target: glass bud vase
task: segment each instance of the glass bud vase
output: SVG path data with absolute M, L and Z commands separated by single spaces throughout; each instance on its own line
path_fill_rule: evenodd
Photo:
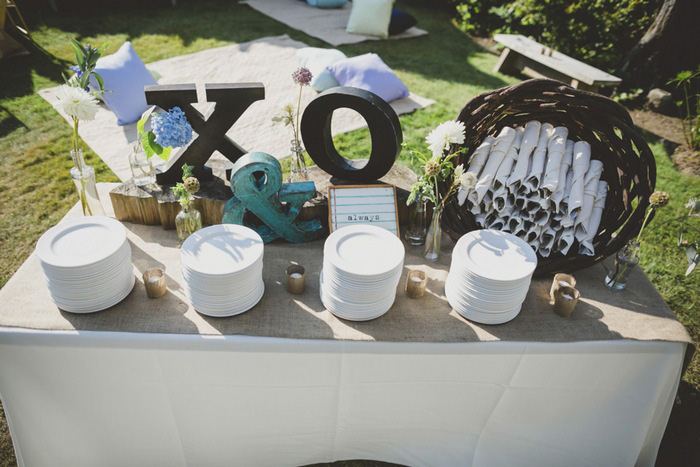
M 298 141 L 295 139 L 291 141 L 291 162 L 289 183 L 302 182 L 309 180 L 308 172 L 305 161 L 302 149 Z
M 70 174 L 78 192 L 83 215 L 88 216 L 104 216 L 105 212 L 100 201 L 96 186 L 96 182 L 94 169 L 85 163 L 81 150 L 72 150 L 71 155 L 74 165 L 70 170 Z
M 639 263 L 639 255 L 640 243 L 635 240 L 630 240 L 624 248 L 618 252 L 615 259 L 614 266 L 608 273 L 605 279 L 605 285 L 612 290 L 621 291 L 626 288 L 629 276 L 632 271 Z
M 425 243 L 424 258 L 429 261 L 437 261 L 439 257 L 441 248 L 442 238 L 442 231 L 440 224 L 442 211 L 436 208 L 433 212 L 433 216 L 429 227 Z
M 409 206 L 409 213 L 408 224 L 404 236 L 406 240 L 410 245 L 417 246 L 425 244 L 428 226 L 427 225 L 427 200 L 422 198 L 417 200 Z
M 155 183 L 156 179 L 156 171 L 154 166 L 147 156 L 144 150 L 140 140 L 132 144 L 132 150 L 129 156 L 129 162 L 134 184 L 138 186 L 143 186 Z
M 196 209 L 191 206 L 192 201 L 191 199 L 184 203 L 182 201 L 181 204 L 182 210 L 176 215 L 175 222 L 178 239 L 182 242 L 188 238 L 193 233 L 202 228 L 202 220 L 201 213 Z

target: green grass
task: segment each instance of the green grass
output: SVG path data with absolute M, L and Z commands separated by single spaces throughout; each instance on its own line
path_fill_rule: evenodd
M 130 40 L 143 60 L 147 62 L 267 36 L 286 34 L 311 46 L 329 47 L 324 43 L 291 29 L 231 0 L 200 0 L 196 2 L 181 2 L 176 9 L 168 6 L 139 8 L 124 6 L 65 12 L 38 17 L 32 26 L 34 38 L 40 48 L 29 45 L 31 56 L 0 62 L 0 192 L 0 287 L 4 284 L 31 252 L 37 239 L 47 228 L 56 223 L 77 200 L 68 172 L 71 165 L 69 154 L 70 127 L 36 92 L 61 83 L 61 73 L 73 58 L 68 42 L 71 37 L 97 45 L 109 42 L 108 54 L 114 51 L 126 40 Z M 448 15 L 436 8 L 421 6 L 429 2 L 398 2 L 420 19 L 420 26 L 431 32 L 427 37 L 409 40 L 372 42 L 339 48 L 349 56 L 375 51 L 392 67 L 413 92 L 435 99 L 438 103 L 426 109 L 400 117 L 405 141 L 418 146 L 429 130 L 442 121 L 453 118 L 464 103 L 475 94 L 517 82 L 515 78 L 491 72 L 497 58 L 483 51 L 452 26 Z M 675 245 L 675 231 L 660 231 L 652 233 L 643 251 L 642 266 L 697 342 L 700 338 L 700 272 L 688 278 L 684 277 L 685 256 Z M 657 222 L 683 212 L 682 206 L 689 197 L 700 194 L 700 180 L 681 175 L 673 167 L 661 142 L 652 135 L 646 135 L 657 159 L 659 175 L 657 187 L 670 193 L 673 201 L 657 216 Z M 335 139 L 339 151 L 351 157 L 361 157 L 369 152 L 369 132 L 360 130 Z M 0 465 L 13 463 L 12 445 L 4 425 L 0 423 Z M 117 177 L 88 149 L 85 158 L 96 168 L 98 181 L 117 181 Z M 700 360 L 696 357 L 684 378 L 697 388 L 700 384 Z

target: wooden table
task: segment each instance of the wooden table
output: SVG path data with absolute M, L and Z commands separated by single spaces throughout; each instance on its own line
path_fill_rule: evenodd
M 622 80 L 617 77 L 556 51 L 522 35 L 496 34 L 493 39 L 505 47 L 493 71 L 504 73 L 519 72 L 534 78 L 546 78 L 555 79 L 569 84 L 575 88 L 596 92 L 603 86 L 617 86 Z

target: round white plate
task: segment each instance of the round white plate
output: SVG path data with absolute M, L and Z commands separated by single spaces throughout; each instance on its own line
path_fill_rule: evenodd
M 120 290 L 120 293 L 108 301 L 104 301 L 98 305 L 82 307 L 69 304 L 62 306 L 57 303 L 55 304 L 64 311 L 69 312 L 82 314 L 100 311 L 111 307 L 119 303 L 129 295 L 133 289 L 135 281 L 135 276 L 132 275 L 130 281 L 124 288 Z
M 239 306 L 233 307 L 211 307 L 201 303 L 191 303 L 197 312 L 204 315 L 214 317 L 228 317 L 240 314 L 252 308 L 262 299 L 265 290 L 264 283 L 261 283 L 261 286 L 257 295 L 256 295 L 248 302 Z
M 39 239 L 36 249 L 37 255 L 42 263 L 58 268 L 79 268 L 100 262 L 114 254 L 126 243 L 126 228 L 117 220 L 101 216 L 91 216 L 70 219 L 51 228 Z
M 245 270 L 262 258 L 264 247 L 263 241 L 257 232 L 247 227 L 234 224 L 220 224 L 202 229 L 189 236 L 181 246 L 181 262 L 187 269 L 201 275 L 210 276 L 217 276 L 228 275 Z
M 453 261 L 463 261 L 471 273 L 488 280 L 499 282 L 516 281 L 521 280 L 532 275 L 537 265 L 537 258 L 535 253 L 525 241 L 509 233 L 493 230 L 478 230 L 467 233 L 460 238 L 453 251 Z
M 379 227 L 368 225 L 352 225 L 334 231 L 327 239 L 324 245 L 324 258 L 328 258 L 333 266 L 346 274 L 360 278 L 367 277 L 375 277 L 390 273 L 399 266 L 403 264 L 405 249 L 400 239 L 392 233 Z
M 39 261 L 44 275 L 53 279 L 67 281 L 81 281 L 95 277 L 109 272 L 109 271 L 121 266 L 125 262 L 130 262 L 131 258 L 131 249 L 127 241 L 124 245 L 113 254 L 102 260 L 87 266 L 72 268 L 59 268 Z

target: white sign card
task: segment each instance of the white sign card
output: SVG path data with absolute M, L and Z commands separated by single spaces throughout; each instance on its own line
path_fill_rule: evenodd
M 349 185 L 347 186 L 330 186 L 328 190 L 329 212 L 329 227 L 331 232 L 348 225 L 365 224 L 379 226 L 399 236 L 399 224 L 395 185 L 369 185 L 355 186 Z

